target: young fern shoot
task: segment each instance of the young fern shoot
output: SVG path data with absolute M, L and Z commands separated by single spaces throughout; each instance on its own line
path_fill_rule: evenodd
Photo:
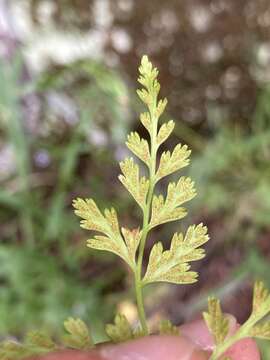
M 253 295 L 253 304 L 251 314 L 245 323 L 241 325 L 237 331 L 233 334 L 229 334 L 229 319 L 222 312 L 219 300 L 211 296 L 208 301 L 208 312 L 203 313 L 204 318 L 209 329 L 213 336 L 215 345 L 213 352 L 209 360 L 227 359 L 230 360 L 230 357 L 225 358 L 221 357 L 232 345 L 241 340 L 247 338 L 270 340 L 270 320 L 264 320 L 270 313 L 270 295 L 269 291 L 265 286 L 262 281 L 256 281 L 254 286 Z
M 152 65 L 147 56 L 143 56 L 139 70 L 140 75 L 138 81 L 144 87 L 136 92 L 148 110 L 140 115 L 140 120 L 148 132 L 150 141 L 141 138 L 137 132 L 132 132 L 128 137 L 126 144 L 130 151 L 134 153 L 148 168 L 149 177 L 140 176 L 140 170 L 138 165 L 132 157 L 126 159 L 120 163 L 122 173 L 119 177 L 120 181 L 129 192 L 142 210 L 142 225 L 140 229 L 131 230 L 124 228 L 119 229 L 118 219 L 115 209 L 105 210 L 103 215 L 93 199 L 78 199 L 74 201 L 75 213 L 82 218 L 81 225 L 85 229 L 95 231 L 104 234 L 95 236 L 86 243 L 91 248 L 113 252 L 122 258 L 130 267 L 134 274 L 136 298 L 141 326 L 141 334 L 146 335 L 150 333 L 147 325 L 143 300 L 143 287 L 150 283 L 159 282 L 169 282 L 177 284 L 190 284 L 196 282 L 198 274 L 190 269 L 190 262 L 201 259 L 205 256 L 205 251 L 199 247 L 208 241 L 207 228 L 201 224 L 190 226 L 185 235 L 176 232 L 172 237 L 170 250 L 164 250 L 161 242 L 154 245 L 151 251 L 147 268 L 144 274 L 142 267 L 145 247 L 149 232 L 155 227 L 165 223 L 182 219 L 188 213 L 182 205 L 192 199 L 196 194 L 194 184 L 189 177 L 182 177 L 175 183 L 169 183 L 166 196 L 154 193 L 157 182 L 163 178 L 183 168 L 189 164 L 190 151 L 186 145 L 178 144 L 172 152 L 166 151 L 161 154 L 159 164 L 157 160 L 159 147 L 168 139 L 174 128 L 174 122 L 171 120 L 159 127 L 159 120 L 167 105 L 167 99 L 157 99 L 161 88 L 158 79 L 158 70 Z M 124 318 L 117 318 L 119 327 L 126 326 Z

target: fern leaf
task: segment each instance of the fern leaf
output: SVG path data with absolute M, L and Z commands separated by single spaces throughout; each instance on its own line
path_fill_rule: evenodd
M 270 340 L 270 321 L 268 321 L 261 324 L 253 326 L 251 330 L 249 335 L 252 337 L 254 337 L 262 339 Z
M 26 358 L 35 354 L 35 352 L 33 352 L 28 348 L 22 344 L 18 343 L 14 341 L 6 341 L 0 344 L 0 359 L 3 360 L 19 360 L 26 359 Z
M 179 335 L 180 333 L 179 329 L 170 322 L 172 321 L 166 320 L 162 320 L 159 325 L 159 334 L 162 335 Z
M 267 289 L 262 281 L 256 281 L 254 286 L 253 299 L 253 306 L 252 313 L 255 314 L 263 312 L 267 313 L 270 309 L 270 297 L 269 290 Z
M 141 160 L 148 166 L 150 166 L 150 155 L 148 142 L 144 139 L 141 139 L 138 133 L 136 132 L 132 132 L 128 135 L 127 139 L 128 139 L 126 143 L 127 147 Z
M 51 351 L 57 348 L 57 346 L 50 336 L 45 334 L 41 332 L 36 331 L 32 331 L 28 333 L 26 337 L 26 343 L 30 345 L 45 351 Z
M 208 300 L 208 312 L 204 312 L 203 315 L 206 323 L 208 327 L 214 338 L 215 344 L 218 345 L 223 343 L 227 336 L 229 331 L 229 319 L 225 317 L 221 310 L 220 301 L 214 297 L 210 297 Z
M 159 167 L 156 175 L 157 179 L 157 181 L 164 177 L 173 173 L 188 165 L 190 161 L 189 159 L 190 153 L 191 155 L 191 150 L 188 149 L 187 145 L 184 145 L 178 144 L 174 149 L 172 153 L 169 151 L 163 152 L 161 156 L 160 161 Z
M 84 350 L 92 348 L 94 346 L 91 338 L 89 330 L 86 324 L 80 319 L 68 318 L 64 323 L 64 327 L 65 329 L 68 333 L 68 335 L 64 337 L 64 341 L 67 346 L 71 348 Z
M 52 351 L 56 349 L 57 345 L 54 343 L 50 337 L 40 332 L 31 332 L 27 334 L 25 343 L 18 343 L 14 341 L 6 341 L 0 344 L 0 360 L 20 360 L 27 359 L 33 356 L 43 355 Z
M 147 130 L 149 133 L 150 135 L 151 133 L 151 127 L 152 123 L 151 116 L 149 113 L 150 112 L 145 112 L 140 115 L 140 120 L 143 125 Z
M 141 236 L 141 231 L 138 229 L 130 230 L 126 228 L 122 228 L 122 233 L 124 237 L 128 251 L 129 260 L 130 259 L 132 259 L 133 263 L 135 263 L 135 259 L 137 250 L 140 242 Z
M 168 139 L 168 138 L 172 132 L 174 128 L 175 124 L 173 120 L 168 121 L 170 122 L 164 123 L 160 128 L 157 137 L 157 145 L 159 146 Z
M 154 114 L 156 118 L 159 118 L 163 113 L 166 107 L 168 102 L 166 98 L 162 99 L 161 98 L 158 102 L 155 114 Z
M 192 199 L 196 194 L 194 187 L 194 182 L 190 178 L 186 177 L 181 177 L 177 183 L 169 183 L 167 191 L 167 196 L 165 202 L 162 195 L 156 196 L 153 197 L 152 208 L 151 220 L 150 227 L 152 228 L 158 225 L 168 222 L 178 220 L 184 217 L 187 213 L 186 209 L 180 206 L 186 202 Z
M 149 181 L 144 177 L 140 178 L 139 173 L 139 169 L 138 165 L 134 162 L 133 158 L 128 158 L 119 164 L 124 175 L 119 175 L 119 179 L 126 188 L 130 193 L 138 204 L 142 209 L 145 207 L 146 199 L 149 187 Z
M 73 201 L 73 205 L 75 209 L 75 214 L 83 219 L 80 224 L 82 228 L 89 230 L 100 232 L 107 236 L 101 236 L 97 235 L 93 238 L 87 241 L 87 246 L 91 248 L 101 250 L 113 252 L 119 256 L 132 266 L 128 258 L 128 252 L 124 241 L 120 233 L 117 215 L 115 210 L 112 208 L 111 210 L 105 209 L 104 215 L 101 213 L 93 199 L 77 199 Z
M 133 335 L 131 327 L 127 319 L 124 315 L 120 314 L 117 314 L 114 320 L 114 324 L 107 324 L 105 328 L 105 330 L 108 336 L 112 341 L 116 343 L 125 341 L 129 340 L 133 338 Z
M 196 272 L 190 271 L 190 266 L 188 262 L 199 260 L 205 256 L 205 251 L 199 247 L 209 240 L 207 229 L 202 223 L 196 226 L 190 226 L 184 238 L 182 234 L 174 234 L 171 243 L 170 249 L 163 251 L 163 247 L 161 242 L 154 245 L 150 253 L 149 262 L 143 282 L 145 284 L 153 282 L 165 281 L 178 284 L 188 284 L 196 282 L 198 274 Z

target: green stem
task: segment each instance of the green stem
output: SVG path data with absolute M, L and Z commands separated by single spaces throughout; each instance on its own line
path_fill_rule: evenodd
M 142 267 L 144 251 L 147 238 L 148 234 L 150 230 L 149 226 L 151 206 L 152 202 L 155 184 L 156 166 L 157 144 L 156 146 L 157 128 L 157 120 L 154 115 L 154 112 L 156 108 L 156 101 L 152 109 L 155 109 L 150 112 L 152 119 L 152 124 L 153 124 L 151 136 L 151 159 L 149 177 L 149 189 L 146 204 L 143 210 L 143 224 L 142 235 L 140 243 L 139 250 L 137 266 L 135 273 L 135 282 L 136 298 L 138 309 L 139 316 L 142 329 L 145 335 L 149 335 L 149 331 L 147 325 L 144 307 L 142 289 L 143 291 L 142 276 Z
M 137 304 L 139 317 L 142 329 L 144 334 L 146 335 L 150 334 L 149 333 L 147 325 L 145 312 L 144 307 L 142 290 L 141 273 L 139 268 L 138 266 L 135 272 L 135 287 Z
M 147 325 L 144 307 L 142 289 L 143 291 L 142 278 L 142 265 L 145 246 L 147 237 L 149 230 L 149 217 L 151 205 L 151 201 L 148 200 L 144 213 L 143 228 L 141 241 L 140 243 L 137 267 L 135 274 L 135 281 L 136 297 L 138 309 L 139 316 L 142 328 L 146 336 L 149 333 Z M 150 186 L 148 199 L 152 200 L 153 195 L 154 185 Z

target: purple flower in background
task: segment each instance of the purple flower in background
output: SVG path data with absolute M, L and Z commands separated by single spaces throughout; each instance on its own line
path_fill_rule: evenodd
M 45 168 L 49 166 L 51 161 L 51 159 L 48 151 L 44 149 L 39 149 L 34 155 L 34 159 L 35 165 L 41 168 Z

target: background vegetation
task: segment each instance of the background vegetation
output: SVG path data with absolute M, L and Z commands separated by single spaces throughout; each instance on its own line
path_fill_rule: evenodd
M 190 320 L 204 307 L 208 292 L 217 292 L 223 301 L 225 309 L 236 315 L 239 321 L 243 321 L 249 313 L 251 294 L 250 286 L 254 278 L 261 277 L 269 286 L 270 226 L 270 94 L 269 82 L 270 60 L 270 8 L 267 0 L 217 0 L 169 1 L 163 3 L 127 0 L 66 1 L 2 0 L 0 4 L 1 78 L 0 99 L 0 220 L 0 335 L 13 334 L 20 337 L 27 329 L 41 327 L 57 333 L 64 319 L 70 315 L 81 317 L 96 328 L 96 338 L 102 338 L 102 323 L 111 319 L 116 306 L 121 306 L 132 321 L 135 317 L 128 286 L 130 280 L 115 257 L 87 250 L 85 246 L 86 235 L 80 229 L 71 208 L 73 197 L 94 197 L 99 204 L 112 204 L 121 212 L 123 223 L 136 224 L 138 214 L 117 180 L 118 161 L 125 156 L 124 137 L 129 130 L 138 127 L 137 116 L 140 110 L 135 94 L 138 62 L 142 54 L 146 52 L 160 69 L 163 89 L 169 100 L 169 109 L 165 117 L 177 120 L 176 135 L 171 144 L 177 141 L 186 142 L 193 150 L 191 171 L 200 195 L 193 202 L 187 222 L 203 220 L 208 226 L 212 240 L 208 246 L 208 257 L 199 264 L 200 281 L 196 286 L 180 287 L 164 285 L 158 288 L 158 301 L 148 297 L 148 307 L 153 326 L 159 317 L 165 314 L 177 323 Z

